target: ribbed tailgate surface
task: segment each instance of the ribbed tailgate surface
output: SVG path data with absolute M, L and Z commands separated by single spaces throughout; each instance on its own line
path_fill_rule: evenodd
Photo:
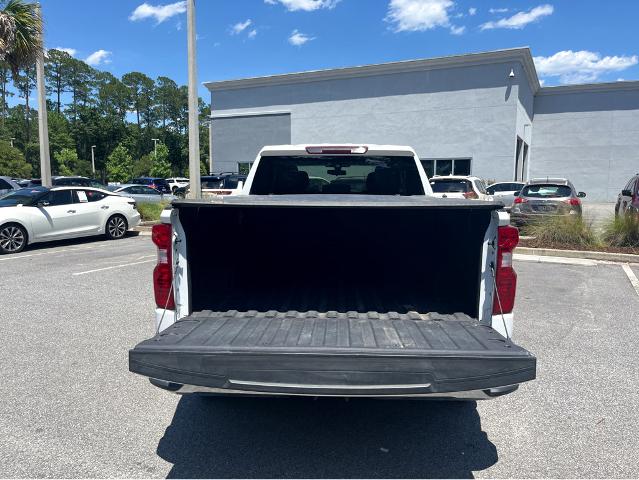
M 280 393 L 348 395 L 365 393 L 378 395 L 435 393 L 482 389 L 517 384 L 535 378 L 536 360 L 529 352 L 506 340 L 490 327 L 480 325 L 464 314 L 442 315 L 434 313 L 422 314 L 335 312 L 216 312 L 202 311 L 186 317 L 154 337 L 141 343 L 129 352 L 129 367 L 131 371 L 150 377 L 177 383 L 227 389 Z
M 175 351 L 184 349 L 217 350 L 238 350 L 260 348 L 314 352 L 318 350 L 344 351 L 381 350 L 396 353 L 422 351 L 501 353 L 511 355 L 524 350 L 508 342 L 491 328 L 480 325 L 465 314 L 444 315 L 435 313 L 421 314 L 414 312 L 402 314 L 392 312 L 383 314 L 350 312 L 346 313 L 330 312 L 238 312 L 234 311 L 222 312 L 201 311 L 190 315 L 155 337 L 140 344 L 140 348 L 163 349 Z

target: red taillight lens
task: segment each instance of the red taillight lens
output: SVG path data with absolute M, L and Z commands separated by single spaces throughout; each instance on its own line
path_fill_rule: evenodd
M 581 204 L 580 200 L 577 198 L 571 198 L 565 202 L 572 206 L 580 206 Z
M 503 226 L 498 228 L 498 240 L 497 261 L 495 275 L 496 290 L 493 301 L 493 314 L 511 313 L 514 307 L 514 303 L 516 290 L 517 276 L 512 266 L 512 258 L 513 252 L 519 241 L 519 234 L 518 229 L 512 226 Z
M 467 199 L 477 199 L 479 198 L 478 194 L 473 191 L 468 192 L 462 194 Z
M 158 224 L 153 226 L 152 231 L 152 241 L 158 248 L 158 262 L 153 271 L 153 278 L 155 301 L 158 308 L 175 309 L 175 304 L 172 289 L 173 278 L 172 263 L 172 229 L 170 224 Z
M 527 200 L 524 198 L 520 197 L 516 197 L 514 200 L 514 204 L 518 204 L 527 203 Z

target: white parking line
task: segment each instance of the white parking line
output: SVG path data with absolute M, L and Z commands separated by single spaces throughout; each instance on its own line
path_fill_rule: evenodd
M 562 257 L 547 256 L 520 254 L 514 254 L 513 256 L 514 260 L 520 261 L 540 263 L 547 263 L 571 265 L 584 266 L 594 266 L 601 264 L 610 263 L 610 262 L 586 259 Z
M 631 284 L 635 290 L 638 295 L 639 295 L 639 280 L 634 273 L 629 264 L 623 264 L 622 267 Z
M 73 273 L 72 275 L 75 276 L 81 275 L 98 272 L 108 270 L 120 268 L 147 263 L 153 262 L 157 261 L 154 259 L 150 259 L 152 260 L 147 260 L 116 265 L 80 272 Z
M 82 251 L 91 250 L 99 248 L 103 248 L 108 245 L 95 245 L 97 246 L 88 247 L 70 248 L 66 249 L 50 250 L 38 253 L 28 254 L 16 256 L 9 256 L 5 258 L 0 258 L 0 262 L 5 261 L 14 260 L 45 255 L 51 255 L 57 253 L 65 252 Z

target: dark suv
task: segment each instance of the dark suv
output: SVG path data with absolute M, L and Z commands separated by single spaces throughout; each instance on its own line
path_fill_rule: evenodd
M 149 177 L 139 177 L 131 180 L 129 184 L 144 185 L 154 188 L 162 193 L 169 194 L 171 193 L 171 189 L 168 183 L 165 178 Z
M 587 195 L 583 192 L 578 192 L 569 180 L 561 178 L 542 178 L 528 181 L 515 199 L 511 211 L 511 222 L 516 226 L 524 225 L 533 221 L 554 216 L 569 215 L 582 216 L 582 208 L 581 199 Z

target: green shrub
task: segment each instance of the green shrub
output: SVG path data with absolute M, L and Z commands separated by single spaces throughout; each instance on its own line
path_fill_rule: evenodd
M 615 217 L 606 224 L 603 231 L 602 238 L 607 245 L 615 247 L 639 247 L 639 216 L 634 214 L 627 214 L 622 217 Z
M 564 216 L 548 217 L 527 226 L 523 229 L 523 233 L 534 236 L 536 244 L 546 246 L 550 248 L 554 246 L 585 247 L 590 247 L 599 246 L 599 242 L 591 224 L 586 222 L 580 216 L 569 216 Z
M 162 210 L 165 208 L 166 204 L 167 203 L 137 203 L 137 209 L 139 212 L 143 221 L 159 221 Z

